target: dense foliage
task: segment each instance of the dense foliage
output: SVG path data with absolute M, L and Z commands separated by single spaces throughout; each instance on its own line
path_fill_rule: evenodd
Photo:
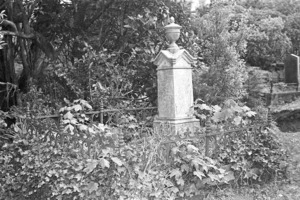
M 253 181 L 260 182 L 284 176 L 286 172 L 285 153 L 276 139 L 272 128 L 260 128 L 257 133 L 251 133 L 250 140 L 246 142 L 245 138 L 248 134 L 244 132 L 236 132 L 239 136 L 227 143 L 220 140 L 215 159 L 205 157 L 193 142 L 186 141 L 172 147 L 170 152 L 165 152 L 166 139 L 160 134 L 155 134 L 139 137 L 126 142 L 121 128 L 113 128 L 97 123 L 86 123 L 89 119 L 83 112 L 92 108 L 85 100 L 77 100 L 71 103 L 66 101 L 67 105 L 59 109 L 62 116 L 62 126 L 57 128 L 53 120 L 38 120 L 40 126 L 36 126 L 36 119 L 32 118 L 22 119 L 12 127 L 16 135 L 15 141 L 2 145 L 0 153 L 0 168 L 2 172 L 0 177 L 1 193 L 0 199 L 31 199 L 35 198 L 74 199 L 172 199 L 200 194 L 203 189 L 228 184 L 245 184 Z M 222 107 L 203 104 L 197 104 L 198 113 L 204 121 L 211 119 L 217 126 L 212 130 L 219 131 L 241 126 L 239 124 L 250 124 L 256 114 L 245 106 L 240 106 L 232 100 L 228 100 Z M 133 129 L 137 132 L 142 129 Z M 37 113 L 42 112 L 36 109 Z
M 129 98 L 147 97 L 152 104 L 156 104 L 156 82 L 155 67 L 151 61 L 160 50 L 166 48 L 163 27 L 168 24 L 169 16 L 174 16 L 176 22 L 183 27 L 179 45 L 187 49 L 192 55 L 196 56 L 198 61 L 195 65 L 195 96 L 211 102 L 219 103 L 228 98 L 243 99 L 247 93 L 242 83 L 247 79 L 246 64 L 263 67 L 268 67 L 275 62 L 283 61 L 287 53 L 292 52 L 297 53 L 299 44 L 297 34 L 299 30 L 297 12 L 300 6 L 298 1 L 294 2 L 281 0 L 257 1 L 248 0 L 242 1 L 213 1 L 210 5 L 199 8 L 199 12 L 189 16 L 188 8 L 171 0 L 129 1 L 125 0 L 93 1 L 88 0 L 72 1 L 62 1 L 46 0 L 41 2 L 37 1 L 17 1 L 11 4 L 0 1 L 3 9 L 1 16 L 2 53 L 6 60 L 2 63 L 3 73 L 0 81 L 12 83 L 2 85 L 7 94 L 1 95 L 2 109 L 7 110 L 10 105 L 17 104 L 16 91 L 27 92 L 35 84 L 51 97 L 52 101 L 61 101 L 66 97 L 70 99 L 82 98 L 94 102 L 98 101 L 93 95 L 94 85 L 99 82 L 107 92 L 101 96 L 125 96 Z M 23 23 L 19 28 L 15 25 L 19 23 Z
M 213 157 L 221 163 L 227 169 L 231 169 L 235 176 L 235 184 L 247 184 L 250 182 L 266 182 L 273 178 L 283 178 L 286 174 L 288 164 L 287 161 L 287 154 L 277 137 L 278 129 L 273 123 L 268 127 L 262 126 L 258 123 L 266 120 L 265 112 L 259 113 L 252 111 L 246 106 L 241 106 L 232 100 L 228 100 L 224 102 L 222 109 L 218 106 L 208 106 L 202 103 L 196 104 L 197 114 L 202 120 L 211 119 L 215 127 L 220 131 L 229 131 L 233 128 L 239 128 L 242 126 L 255 126 L 247 130 L 238 129 L 240 130 L 237 132 L 231 132 L 218 139 L 219 148 L 213 153 Z
M 247 29 L 243 23 L 245 22 L 242 16 L 236 19 L 239 12 L 244 12 L 232 6 L 216 6 L 200 18 L 196 18 L 194 26 L 198 28 L 199 36 L 202 42 L 201 47 L 203 51 L 204 63 L 208 66 L 207 70 L 198 69 L 195 73 L 194 80 L 195 95 L 202 98 L 203 100 L 212 102 L 213 103 L 219 103 L 228 98 L 237 99 L 241 99 L 246 93 L 245 88 L 243 85 L 247 78 L 245 61 L 241 57 L 246 51 L 246 42 L 245 33 Z
M 148 123 L 131 113 L 120 112 L 105 119 L 111 126 L 94 122 L 95 117 L 85 113 L 103 106 L 115 109 L 142 106 L 156 105 L 156 68 L 152 61 L 159 51 L 167 47 L 163 29 L 172 15 L 183 28 L 177 45 L 188 50 L 196 59 L 193 76 L 195 97 L 200 98 L 195 105 L 195 114 L 201 121 L 204 131 L 221 132 L 265 121 L 266 114 L 264 106 L 249 109 L 243 101 L 249 96 L 248 64 L 263 68 L 270 67 L 272 63 L 284 60 L 286 54 L 299 51 L 299 1 L 273 0 L 214 1 L 208 6 L 200 8 L 197 12 L 190 16 L 187 7 L 170 0 L 80 0 L 62 1 L 57 0 L 1 1 L 0 26 L 0 69 L 1 109 L 8 112 L 0 112 L 0 131 L 14 135 L 14 140 L 0 141 L 0 199 L 170 199 L 198 195 L 206 189 L 230 184 L 239 186 L 265 182 L 286 177 L 287 155 L 276 137 L 278 131 L 274 125 L 262 123 L 259 127 L 234 131 L 231 136 L 215 137 L 218 145 L 208 158 L 194 141 L 182 141 L 168 149 L 164 137 L 155 133 Z M 60 113 L 60 120 L 40 116 Z M 8 118 L 15 120 L 11 125 L 6 122 Z M 153 115 L 147 117 L 152 123 Z

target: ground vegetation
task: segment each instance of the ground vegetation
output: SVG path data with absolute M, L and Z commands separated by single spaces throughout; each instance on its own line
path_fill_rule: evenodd
M 298 36 L 299 28 L 299 2 L 279 0 L 212 1 L 210 5 L 200 8 L 193 16 L 185 5 L 169 0 L 78 0 L 64 1 L 54 0 L 4 1 L 0 3 L 0 39 L 0 104 L 2 111 L 0 115 L 1 140 L 0 159 L 0 199 L 169 199 L 183 198 L 222 199 L 239 199 L 243 198 L 270 199 L 298 198 L 296 183 L 298 160 L 292 150 L 283 148 L 289 144 L 291 135 L 281 133 L 271 120 L 256 132 L 242 132 L 228 143 L 219 142 L 219 148 L 209 157 L 203 155 L 203 151 L 191 142 L 184 142 L 172 148 L 169 162 L 165 162 L 165 155 L 159 151 L 166 138 L 155 134 L 149 124 L 130 113 L 120 112 L 106 125 L 97 123 L 87 113 L 100 108 L 104 104 L 106 108 L 121 108 L 136 107 L 138 103 L 147 106 L 156 106 L 156 67 L 152 61 L 160 50 L 168 48 L 163 29 L 172 15 L 182 28 L 178 45 L 188 50 L 196 59 L 193 76 L 195 103 L 195 114 L 205 125 L 210 123 L 215 130 L 224 130 L 267 121 L 267 109 L 263 103 L 249 103 L 250 88 L 257 83 L 248 77 L 249 65 L 254 65 L 260 68 L 270 67 L 272 63 L 284 60 L 287 53 L 297 52 L 299 48 Z M 61 117 L 60 123 L 47 116 L 56 114 Z M 282 190 L 271 192 L 274 185 L 284 185 Z M 8 118 L 12 119 L 12 123 L 8 124 Z

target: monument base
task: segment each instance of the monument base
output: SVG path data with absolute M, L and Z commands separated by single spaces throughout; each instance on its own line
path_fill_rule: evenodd
M 166 163 L 170 163 L 174 157 L 173 155 L 172 157 L 172 148 L 177 146 L 179 141 L 179 143 L 185 140 L 194 141 L 199 140 L 198 135 L 199 134 L 195 134 L 200 128 L 200 121 L 196 119 L 191 117 L 191 118 L 180 119 L 176 119 L 156 118 L 154 121 L 154 134 L 160 138 L 161 140 L 160 146 L 158 149 L 157 153 L 162 161 Z M 200 145 L 204 142 L 195 142 L 199 145 Z
M 192 134 L 199 131 L 200 127 L 200 122 L 198 119 L 194 118 L 176 119 L 172 119 L 158 118 L 154 120 L 154 124 L 153 125 L 155 134 L 156 133 L 166 135 L 180 135 L 186 133 Z

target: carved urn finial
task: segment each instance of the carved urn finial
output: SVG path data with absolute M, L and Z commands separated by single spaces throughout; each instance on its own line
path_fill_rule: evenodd
M 166 26 L 165 27 L 166 33 L 166 37 L 168 41 L 170 44 L 168 50 L 172 53 L 176 53 L 179 49 L 178 45 L 176 43 L 180 36 L 180 30 L 182 27 L 180 25 L 176 24 L 175 23 L 174 17 L 171 17 L 170 20 L 170 24 Z

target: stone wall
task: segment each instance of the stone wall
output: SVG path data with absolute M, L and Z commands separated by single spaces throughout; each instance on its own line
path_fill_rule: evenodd
M 267 103 L 267 105 L 273 105 L 271 106 L 277 105 L 281 105 L 290 103 L 294 101 L 298 98 L 300 97 L 300 93 L 299 91 L 296 91 L 292 92 L 287 92 L 277 93 L 269 94 L 271 93 L 265 94 Z

